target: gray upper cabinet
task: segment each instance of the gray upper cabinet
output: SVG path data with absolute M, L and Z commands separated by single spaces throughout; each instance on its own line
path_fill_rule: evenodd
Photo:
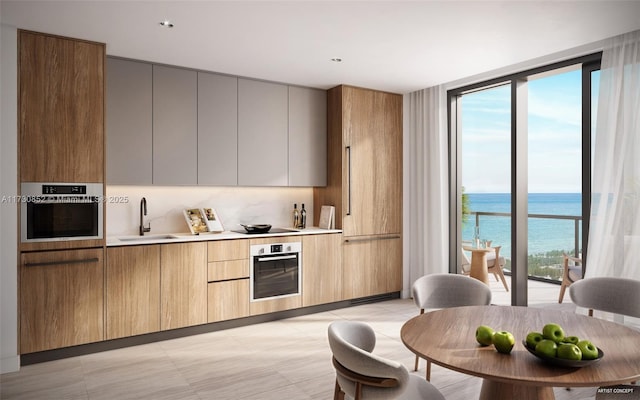
M 238 79 L 238 185 L 243 186 L 288 186 L 288 87 L 284 85 L 246 79 Z
M 238 98 L 237 93 L 238 78 L 210 73 L 198 72 L 198 173 L 198 185 L 234 186 L 238 184 L 237 158 L 238 126 Z
M 120 185 L 152 185 L 152 69 L 152 64 L 112 58 L 107 58 L 106 91 L 107 102 L 106 107 L 106 158 L 106 184 Z
M 289 91 L 288 158 L 289 162 L 288 171 L 288 186 L 326 186 L 327 157 L 326 98 L 326 91 L 322 90 L 290 86 Z
M 197 71 L 163 66 L 153 65 L 153 185 L 197 185 L 197 101 Z

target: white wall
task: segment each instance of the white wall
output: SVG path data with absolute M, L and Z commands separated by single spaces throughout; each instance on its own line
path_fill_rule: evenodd
M 19 359 L 17 347 L 17 204 L 4 198 L 0 205 L 0 373 L 15 371 L 19 369 Z M 3 24 L 0 30 L 0 118 L 1 122 L 0 141 L 0 197 L 7 196 L 14 196 L 17 192 L 17 35 L 17 29 Z

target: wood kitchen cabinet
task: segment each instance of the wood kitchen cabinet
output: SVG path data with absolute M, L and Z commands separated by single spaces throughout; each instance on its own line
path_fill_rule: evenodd
M 342 239 L 342 234 L 321 234 L 319 235 L 307 235 L 302 237 L 302 303 L 304 307 L 334 302 L 343 300 L 343 276 L 341 247 Z
M 198 153 L 197 184 L 202 185 L 235 186 L 238 182 L 238 77 L 202 72 L 198 72 L 198 140 Z
M 104 182 L 104 76 L 105 44 L 19 30 L 18 79 L 19 147 L 20 181 L 25 182 Z
M 249 239 L 236 239 L 230 240 L 212 241 L 208 243 L 208 322 L 215 322 L 249 316 L 250 285 L 249 278 Z
M 160 245 L 161 279 L 160 289 L 161 309 L 161 330 L 166 330 L 207 323 L 207 243 L 203 242 L 197 243 L 186 243 L 164 244 Z
M 104 252 L 102 248 L 69 250 L 22 253 L 20 269 L 20 354 L 29 353 L 100 341 L 104 339 Z
M 288 132 L 289 136 L 288 145 L 288 158 L 289 162 L 288 175 L 288 186 L 326 186 L 327 153 L 326 149 L 327 141 L 326 105 L 327 101 L 326 90 L 289 86 L 289 93 Z
M 342 246 L 343 254 L 343 287 L 345 299 L 358 298 L 387 293 L 397 292 L 402 289 L 402 239 L 398 236 L 396 237 L 366 238 L 356 238 L 346 239 Z
M 320 205 L 332 205 L 336 207 L 336 227 L 343 230 L 343 262 L 345 282 L 345 298 L 354 298 L 386 293 L 400 290 L 397 282 L 402 280 L 402 252 L 397 250 L 402 248 L 402 95 L 346 86 L 339 86 L 328 91 L 327 187 L 314 189 L 314 223 L 319 221 Z M 390 285 L 381 284 L 386 278 Z
M 121 185 L 151 185 L 153 177 L 152 170 L 153 120 L 153 78 L 152 65 L 147 63 L 108 57 L 107 62 L 107 102 L 106 109 L 107 121 L 106 152 L 107 156 L 106 171 L 106 179 L 108 184 Z
M 153 65 L 153 185 L 196 185 L 198 173 L 197 168 L 198 147 L 197 106 L 197 71 L 157 65 Z
M 137 246 L 111 247 L 107 249 L 106 278 L 106 336 L 107 340 L 160 331 L 160 245 Z
M 238 186 L 288 186 L 288 90 L 286 85 L 247 79 L 238 79 Z

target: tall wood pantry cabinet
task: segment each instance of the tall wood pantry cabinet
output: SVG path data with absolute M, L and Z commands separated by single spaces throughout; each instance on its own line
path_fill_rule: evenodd
M 105 44 L 22 30 L 18 30 L 18 150 L 19 182 L 104 183 L 104 96 Z M 30 353 L 104 340 L 104 238 L 88 240 L 20 243 L 19 288 L 19 340 L 20 354 Z M 22 227 L 18 224 L 18 239 Z
M 343 250 L 344 288 L 344 298 L 357 298 L 400 291 L 402 285 L 402 95 L 342 85 L 328 90 L 328 123 L 327 160 L 328 166 L 327 187 L 314 188 L 314 222 L 318 222 L 321 205 L 333 205 L 336 209 L 336 227 L 343 230 Z

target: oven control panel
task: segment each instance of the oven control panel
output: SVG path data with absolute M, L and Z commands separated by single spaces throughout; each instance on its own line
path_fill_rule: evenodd
M 287 253 L 301 253 L 301 242 L 291 242 L 287 243 L 276 243 L 268 244 L 250 245 L 250 256 L 258 256 L 278 254 Z

